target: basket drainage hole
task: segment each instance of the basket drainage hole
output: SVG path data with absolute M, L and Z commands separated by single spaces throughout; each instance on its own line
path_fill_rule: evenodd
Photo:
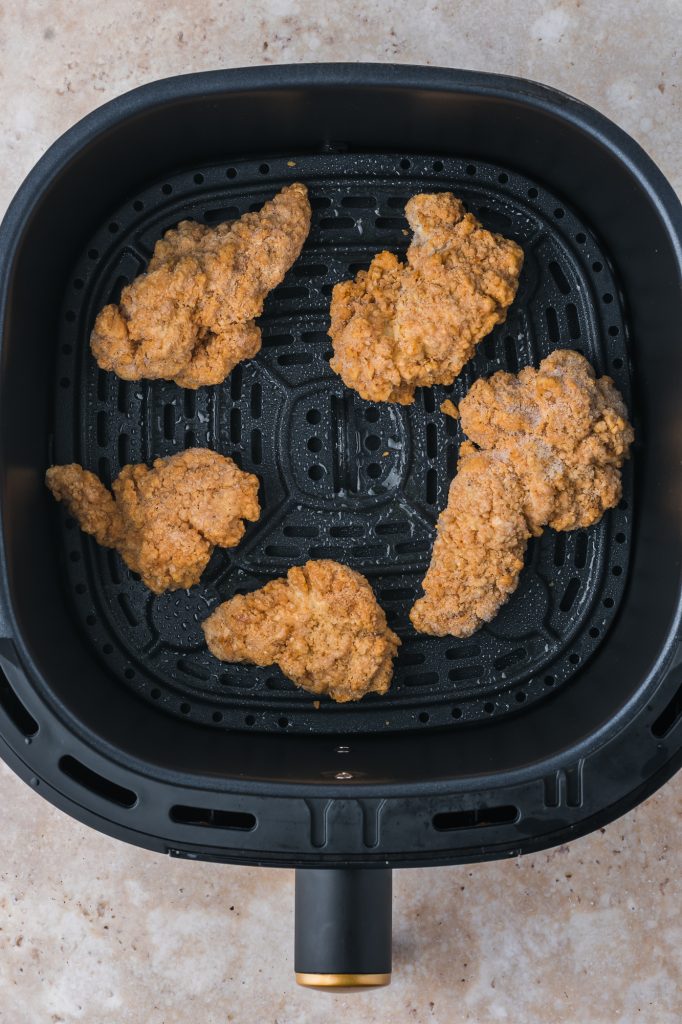
M 462 716 L 462 712 L 461 708 L 457 707 L 456 707 L 452 709 L 451 714 L 452 718 L 456 719 L 460 719 Z
M 364 415 L 367 422 L 374 423 L 378 421 L 380 416 L 379 411 L 375 408 L 370 408 L 366 410 Z
M 554 214 L 555 218 L 560 219 L 564 217 L 564 210 L 559 207 L 554 210 Z
M 400 161 L 400 165 L 401 169 L 406 170 L 410 168 L 411 164 L 410 160 L 405 158 Z
M 259 166 L 259 172 L 264 175 L 266 175 L 269 173 L 270 169 L 269 165 L 265 163 L 264 163 Z
M 529 198 L 537 198 L 538 194 L 538 192 L 537 188 L 533 187 L 532 187 L 528 189 L 528 194 Z
M 86 592 L 86 588 L 85 584 L 80 583 L 75 586 L 75 591 L 76 593 L 81 595 L 85 593 Z
M 306 419 L 308 423 L 313 424 L 318 424 L 321 420 L 321 412 L 317 409 L 313 408 L 308 411 L 306 415 Z
M 319 437 L 314 436 L 309 439 L 307 443 L 308 449 L 312 452 L 320 452 L 323 446 L 322 442 Z
M 586 235 L 582 232 L 578 232 L 575 237 L 576 241 L 580 244 L 584 244 L 586 241 Z
M 212 720 L 217 723 L 221 722 L 223 719 L 223 715 L 221 712 L 217 711 L 215 712 L 214 712 L 212 716 Z
M 592 268 L 594 272 L 599 273 L 603 268 L 602 262 L 596 261 L 592 264 Z
M 577 665 L 580 661 L 580 657 L 578 654 L 574 653 L 569 656 L 569 662 L 574 665 Z
M 610 293 L 606 293 L 602 296 L 604 303 L 609 304 L 613 301 L 613 295 Z
M 135 674 L 134 670 L 131 668 L 126 668 L 124 671 L 124 676 L 125 678 L 130 680 L 130 679 L 134 678 Z
M 599 637 L 600 633 L 599 629 L 595 627 L 592 627 L 589 631 L 590 638 L 591 637 L 595 639 Z
M 112 222 L 108 225 L 108 229 L 111 234 L 116 234 L 119 230 L 119 226 L 116 222 Z
M 144 208 L 144 203 L 140 200 L 138 199 L 133 202 L 133 208 L 138 212 L 142 211 Z
M 487 702 L 484 706 L 484 711 L 488 714 L 493 714 L 495 707 L 494 703 L 490 702 Z
M 191 711 L 191 707 L 189 703 L 184 702 L 180 705 L 180 709 L 181 713 L 186 715 L 187 714 Z
M 166 183 L 162 186 L 161 190 L 164 195 L 169 195 L 171 194 L 173 190 L 172 186 L 168 183 Z
M 438 173 L 442 171 L 444 166 L 442 162 L 443 161 L 435 161 L 433 164 L 433 170 Z
M 476 173 L 476 169 L 475 165 L 471 164 L 466 166 L 466 173 L 471 176 L 475 175 Z
M 370 478 L 374 479 L 378 478 L 381 474 L 381 466 L 376 463 L 370 463 L 367 468 L 367 473 Z
M 524 703 L 526 700 L 526 693 L 522 691 L 520 691 L 516 694 L 515 698 L 518 703 Z
M 603 603 L 604 607 L 608 608 L 612 608 L 614 605 L 614 600 L 608 597 L 603 600 Z
M 498 177 L 498 181 L 502 184 L 506 184 L 508 181 L 508 175 L 505 173 L 501 173 Z
M 421 712 L 419 715 L 419 721 L 423 723 L 427 723 L 429 720 L 430 715 L 426 712 Z
M 314 481 L 319 481 L 324 477 L 325 473 L 325 469 L 322 465 L 318 464 L 314 464 L 309 468 L 308 473 L 309 477 Z
M 621 369 L 623 366 L 623 360 L 619 358 L 617 358 L 613 360 L 612 364 L 615 369 Z
M 615 576 L 620 576 L 622 573 L 622 567 L 618 565 L 614 565 L 612 568 L 612 574 Z
M 201 184 L 204 182 L 204 178 L 203 174 L 199 173 L 196 173 L 193 179 L 196 184 Z
M 555 678 L 551 675 L 547 675 L 544 679 L 544 685 L 548 687 L 550 687 L 554 686 L 555 682 Z
M 608 332 L 610 336 L 614 337 L 619 335 L 618 334 L 620 333 L 619 328 L 618 326 L 613 325 L 608 328 Z
M 283 729 L 288 727 L 289 723 L 289 720 L 285 717 L 280 717 L 278 720 L 278 726 Z
M 626 535 L 624 533 L 620 532 L 615 535 L 615 539 L 617 543 L 624 543 L 626 539 Z
M 381 441 L 380 437 L 376 435 L 369 435 L 365 440 L 365 447 L 370 451 L 375 451 L 380 447 Z
M 247 726 L 253 726 L 255 723 L 255 716 L 251 714 L 249 714 L 245 716 L 244 721 Z
M 150 697 L 155 700 L 159 699 L 161 695 L 161 690 L 158 688 L 153 688 L 150 692 Z

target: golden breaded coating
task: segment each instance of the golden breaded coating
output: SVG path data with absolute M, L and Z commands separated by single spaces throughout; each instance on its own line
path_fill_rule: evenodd
M 524 492 L 519 479 L 504 459 L 493 453 L 479 452 L 466 443 L 462 446 L 457 473 L 450 486 L 448 505 L 440 515 L 430 567 L 423 581 L 425 597 L 416 602 L 409 615 L 417 631 L 439 635 L 469 636 L 485 622 L 489 621 L 516 588 L 530 532 L 523 511 Z
M 76 464 L 51 467 L 47 472 L 45 481 L 57 500 L 64 501 L 85 532 L 90 533 L 104 546 L 116 548 L 130 569 L 140 574 L 144 583 L 155 593 L 186 588 L 198 582 L 215 546 L 232 547 L 239 543 L 245 531 L 244 520 L 255 521 L 259 518 L 258 477 L 240 470 L 232 460 L 213 451 L 196 448 L 154 462 L 152 470 L 143 464 L 125 466 L 112 486 L 113 497 L 95 475 Z
M 106 488 L 95 474 L 84 469 L 77 464 L 50 467 L 46 473 L 46 484 L 57 500 L 65 502 L 71 515 L 78 521 L 83 531 L 94 536 L 98 543 L 106 547 L 117 547 L 122 538 L 122 524 L 120 515 L 111 492 Z
M 385 614 L 377 602 L 371 587 L 363 576 L 344 565 L 328 560 L 317 560 L 289 569 L 287 577 L 272 581 L 253 593 L 238 595 L 219 606 L 202 625 L 211 654 L 223 661 L 245 662 L 263 666 L 278 664 L 284 674 L 301 687 L 315 694 L 327 694 L 337 702 L 357 701 L 368 692 L 385 693 L 389 688 L 393 672 L 392 662 L 401 641 L 387 626 Z
M 93 354 L 100 368 L 113 371 L 122 379 L 169 379 L 188 389 L 222 382 L 238 362 L 254 357 L 261 345 L 260 330 L 253 321 L 261 313 L 266 296 L 281 281 L 298 256 L 310 229 L 311 210 L 305 185 L 297 183 L 284 188 L 258 212 L 247 213 L 238 220 L 212 228 L 185 220 L 157 241 L 148 269 L 122 291 L 120 304 L 105 306 L 97 317 L 90 341 Z
M 541 534 L 544 526 L 564 531 L 592 525 L 621 499 L 621 468 L 634 438 L 622 397 L 609 377 L 595 378 L 594 370 L 584 356 L 569 350 L 557 350 L 541 362 L 538 370 L 527 368 L 515 375 L 500 371 L 487 380 L 477 380 L 459 407 L 462 426 L 470 441 L 461 446 L 459 470 L 451 485 L 448 505 L 440 517 L 430 567 L 423 582 L 425 596 L 414 604 L 410 617 L 416 629 L 427 633 L 467 637 L 493 616 L 516 587 L 528 536 Z
M 449 399 L 445 399 L 440 405 L 440 411 L 445 415 L 455 420 L 459 420 L 460 416 L 457 406 Z
M 377 254 L 367 271 L 360 271 L 355 280 L 338 283 L 332 293 L 330 334 L 335 351 L 330 364 L 348 386 L 368 400 L 412 404 L 416 387 L 452 383 L 475 351 L 476 344 L 506 318 L 506 311 L 515 296 L 523 260 L 523 250 L 513 241 L 487 231 L 452 193 L 414 195 L 406 204 L 405 215 L 415 234 L 404 265 L 390 251 Z
M 539 534 L 546 525 L 563 531 L 589 526 L 598 521 L 606 509 L 614 507 L 621 498 L 621 468 L 634 438 L 622 397 L 609 376 L 597 379 L 590 363 L 579 353 L 569 350 L 557 350 L 541 362 L 538 371 L 529 366 L 516 375 L 500 371 L 490 378 L 476 381 L 460 405 L 462 429 L 478 448 L 505 454 L 523 484 L 526 495 L 524 511 L 534 534 Z

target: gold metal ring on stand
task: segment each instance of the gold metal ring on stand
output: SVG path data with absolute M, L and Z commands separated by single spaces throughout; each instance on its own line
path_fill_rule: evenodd
M 296 983 L 304 987 L 322 990 L 333 990 L 337 992 L 346 992 L 388 986 L 391 980 L 391 973 L 362 974 L 342 973 L 315 973 L 295 972 Z

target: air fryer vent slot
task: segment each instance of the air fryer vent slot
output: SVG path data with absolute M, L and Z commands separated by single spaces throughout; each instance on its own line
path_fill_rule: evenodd
M 256 816 L 247 812 L 240 812 L 183 805 L 173 805 L 169 811 L 171 820 L 177 823 L 208 828 L 227 829 L 246 831 L 251 831 L 257 826 Z
M 557 345 L 579 345 L 600 374 L 609 372 L 629 403 L 628 335 L 620 304 L 621 290 L 592 230 L 558 199 L 509 168 L 424 155 L 390 155 L 329 153 L 297 156 L 292 168 L 286 157 L 190 168 L 145 187 L 102 225 L 69 275 L 84 286 L 69 290 L 61 318 L 54 410 L 55 462 L 79 462 L 111 482 L 124 464 L 168 456 L 191 446 L 211 447 L 260 477 L 263 514 L 236 549 L 216 551 L 198 587 L 155 597 L 122 562 L 79 531 L 66 526 L 66 513 L 56 504 L 72 602 L 83 632 L 109 672 L 162 713 L 211 728 L 308 734 L 444 728 L 520 713 L 561 689 L 588 661 L 607 635 L 624 593 L 633 523 L 631 467 L 624 475 L 624 503 L 587 532 L 557 534 L 550 530 L 531 542 L 518 589 L 496 617 L 470 640 L 416 635 L 409 621 L 409 607 L 419 597 L 439 513 L 445 504 L 463 436 L 461 426 L 439 411 L 445 397 L 458 404 L 476 378 L 537 363 Z M 453 386 L 420 389 L 412 406 L 367 402 L 346 388 L 330 368 L 329 297 L 335 284 L 348 278 L 384 247 L 403 255 L 410 241 L 402 210 L 415 192 L 451 189 L 493 230 L 502 230 L 521 244 L 526 256 L 517 299 Z M 260 323 L 264 345 L 255 359 L 237 366 L 224 384 L 188 391 L 168 381 L 121 382 L 98 369 L 89 351 L 89 335 L 97 312 L 118 287 L 144 269 L 159 233 L 186 217 L 216 224 L 239 216 L 297 178 L 308 184 L 313 212 L 310 237 L 284 282 L 268 296 Z M 366 575 L 402 642 L 390 692 L 339 706 L 298 689 L 275 668 L 219 665 L 207 652 L 199 624 L 219 601 L 250 591 L 310 558 L 335 558 Z M 592 302 L 595 293 L 613 300 Z
M 131 809 L 137 802 L 137 795 L 132 791 L 115 783 L 91 769 L 75 758 L 69 755 L 64 755 L 59 762 L 59 767 L 63 774 L 81 786 L 105 800 L 124 808 Z
M 0 706 L 4 711 L 18 730 L 27 738 L 31 738 L 37 734 L 39 730 L 38 724 L 16 694 L 3 670 L 0 668 Z
M 682 718 L 682 684 L 673 697 L 651 726 L 651 732 L 658 739 L 663 739 L 672 731 Z
M 520 817 L 519 807 L 512 805 L 497 806 L 439 813 L 434 816 L 432 822 L 434 829 L 442 832 L 478 828 L 515 823 Z

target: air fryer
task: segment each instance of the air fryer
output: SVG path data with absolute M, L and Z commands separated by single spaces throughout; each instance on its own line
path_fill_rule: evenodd
M 668 183 L 636 143 L 600 114 L 563 94 L 523 80 L 447 69 L 340 64 L 255 68 L 184 76 L 144 86 L 97 109 L 56 141 L 23 183 L 0 228 L 1 444 L 0 753 L 11 767 L 50 801 L 102 832 L 175 857 L 297 868 L 296 970 L 303 984 L 380 985 L 390 976 L 390 868 L 465 863 L 524 854 L 583 835 L 622 814 L 657 788 L 679 767 L 682 748 L 682 670 L 680 663 L 682 210 Z M 458 424 L 438 411 L 444 398 L 460 399 L 477 377 L 533 365 L 558 346 L 580 350 L 625 396 L 637 435 L 619 506 L 589 529 L 533 539 L 518 590 L 493 621 L 467 640 L 418 635 L 406 616 L 419 591 L 462 437 Z M 412 407 L 365 402 L 329 370 L 328 308 L 332 286 L 366 266 L 375 252 L 406 248 L 405 201 L 417 192 L 451 190 L 490 228 L 517 240 L 526 255 L 517 300 L 452 386 L 420 390 Z M 218 386 L 188 392 L 166 381 L 125 382 L 97 368 L 87 342 L 97 311 L 146 267 L 155 239 L 184 217 L 212 225 L 239 216 L 297 179 L 309 187 L 314 223 L 300 258 L 265 304 L 262 351 Z M 173 454 L 193 445 L 213 447 L 260 477 L 263 514 L 237 549 L 216 551 L 199 586 L 154 597 L 113 552 L 98 547 L 49 496 L 43 481 L 47 465 L 77 461 L 109 483 L 125 464 Z M 290 565 L 327 556 L 365 573 L 402 642 L 390 693 L 341 706 L 296 689 L 277 669 L 219 663 L 206 651 L 200 624 L 218 602 L 284 574 Z

